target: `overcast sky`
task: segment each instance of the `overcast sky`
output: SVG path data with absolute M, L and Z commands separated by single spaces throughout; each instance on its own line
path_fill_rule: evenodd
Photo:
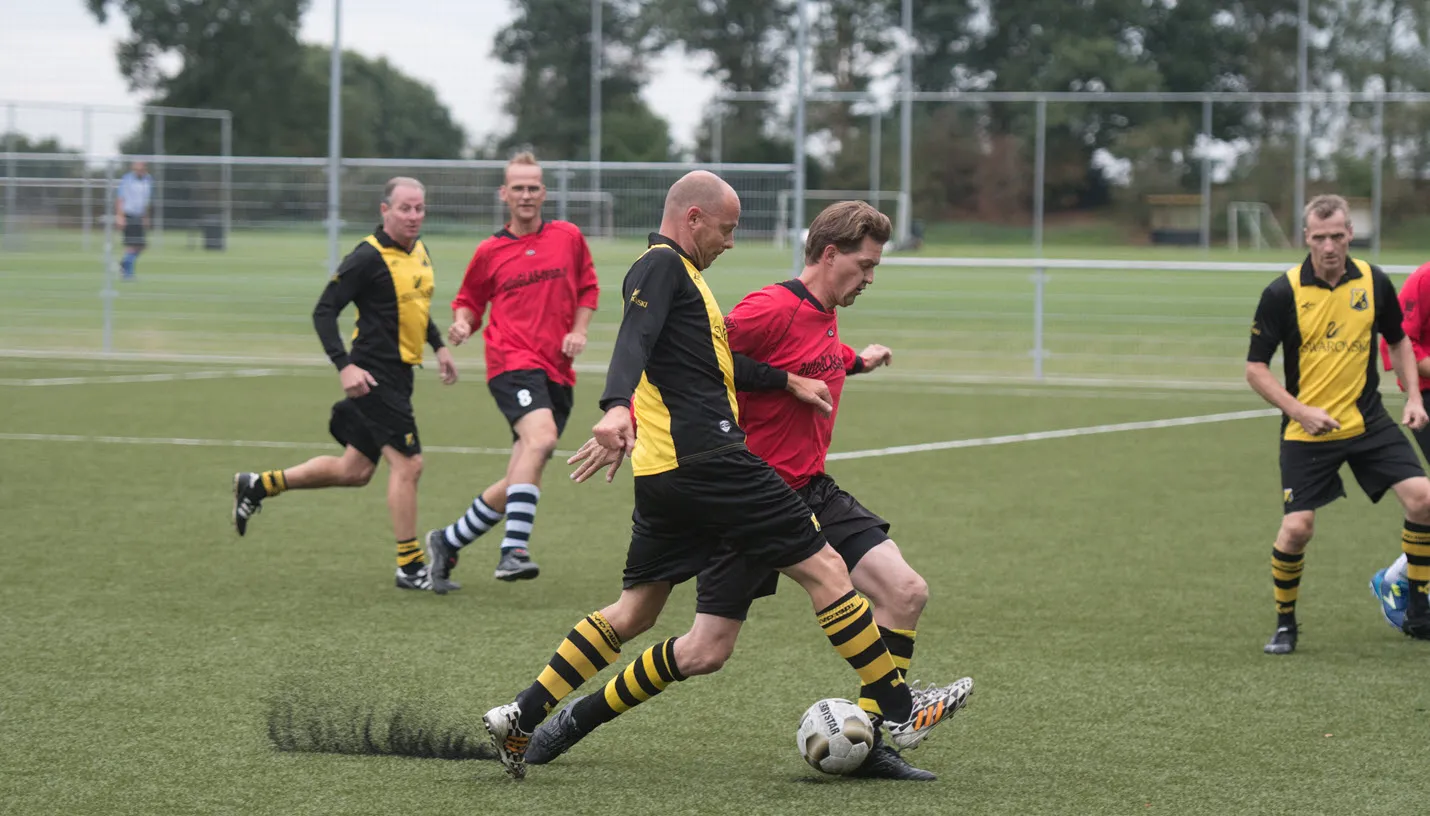
M 430 84 L 471 136 L 480 137 L 506 126 L 490 91 L 508 69 L 490 56 L 493 35 L 515 15 L 508 0 L 343 0 L 343 47 L 371 56 L 384 56 L 406 73 Z M 127 34 L 127 26 L 114 20 L 101 27 L 85 8 L 84 0 L 0 0 L 0 100 L 126 106 L 143 101 L 129 92 L 117 68 L 115 45 Z M 694 123 L 716 86 L 671 55 L 653 66 L 652 81 L 645 91 L 647 101 L 669 120 L 677 143 L 691 142 Z M 83 117 L 78 111 L 46 111 L 20 105 L 14 109 L 18 130 L 34 137 L 57 136 L 68 146 L 83 147 Z M 93 114 L 93 145 L 97 153 L 115 152 L 119 140 L 137 126 L 137 114 L 97 113 Z M 334 0 L 314 0 L 304 18 L 301 35 L 307 42 L 332 43 Z M 9 120 L 0 120 L 1 131 Z

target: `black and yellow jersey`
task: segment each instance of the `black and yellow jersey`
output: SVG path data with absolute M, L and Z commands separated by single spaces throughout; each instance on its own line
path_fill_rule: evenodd
M 1378 388 L 1377 356 L 1378 334 L 1395 344 L 1404 337 L 1401 311 L 1394 284 L 1382 270 L 1366 262 L 1348 258 L 1344 274 L 1334 287 L 1317 277 L 1309 258 L 1265 287 L 1252 324 L 1248 362 L 1269 364 L 1279 345 L 1283 349 L 1285 388 L 1302 403 L 1323 409 L 1339 422 L 1340 429 L 1314 437 L 1290 417 L 1283 417 L 1283 440 L 1318 442 L 1352 438 L 1391 419 L 1383 407 Z
M 720 451 L 744 447 L 744 433 L 739 426 L 736 390 L 771 390 L 785 387 L 786 374 L 730 352 L 723 314 L 692 259 L 672 240 L 652 232 L 647 250 L 632 266 L 623 282 L 623 315 L 600 404 L 604 411 L 618 404 L 633 406 L 638 438 L 631 458 L 634 477 L 663 473 Z
M 431 260 L 420 237 L 408 251 L 398 244 L 379 227 L 346 256 L 321 296 L 313 312 L 314 325 L 329 358 L 339 370 L 351 363 L 404 377 L 410 385 L 411 367 L 422 363 L 424 341 L 437 350 L 444 344 L 430 317 L 430 306 L 435 287 Z M 338 325 L 338 316 L 349 303 L 355 305 L 357 313 L 351 351 L 345 350 Z

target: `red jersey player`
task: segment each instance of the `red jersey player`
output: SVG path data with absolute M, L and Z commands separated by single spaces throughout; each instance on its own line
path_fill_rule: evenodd
M 599 287 L 590 251 L 580 229 L 568 222 L 543 220 L 541 209 L 546 197 L 541 168 L 530 153 L 520 153 L 509 162 L 500 194 L 511 215 L 506 227 L 478 245 L 454 302 L 454 321 L 448 332 L 451 345 L 461 345 L 481 326 L 484 312 L 491 306 L 484 334 L 488 387 L 512 428 L 514 445 L 504 478 L 486 488 L 459 519 L 445 528 L 429 531 L 425 539 L 435 593 L 460 588 L 449 579 L 459 551 L 507 516 L 495 578 L 507 581 L 536 578 L 540 569 L 529 555 L 529 541 L 540 491 L 541 474 L 557 443 L 571 410 L 575 377 L 572 361 L 585 348 L 588 326 L 597 305 Z
M 827 415 L 780 391 L 740 392 L 738 418 L 748 449 L 769 463 L 814 512 L 824 536 L 847 564 L 855 589 L 870 600 L 880 635 L 901 673 L 906 676 L 912 656 L 917 623 L 927 599 L 927 585 L 888 537 L 889 524 L 844 491 L 823 470 L 845 377 L 889 364 L 892 352 L 882 345 L 870 345 L 859 354 L 840 340 L 835 307 L 849 307 L 870 283 L 892 229 L 888 218 L 862 201 L 833 204 L 813 220 L 806 242 L 806 265 L 799 278 L 774 284 L 747 296 L 727 316 L 725 324 L 731 351 L 791 374 L 825 381 L 834 410 Z M 752 601 L 773 593 L 779 574 L 730 550 L 700 574 L 701 581 L 737 581 L 750 591 L 744 602 L 705 612 L 710 638 L 732 645 Z M 596 695 L 576 701 L 535 731 L 524 758 L 529 765 L 550 762 L 604 722 Z M 929 781 L 935 774 L 911 766 L 881 738 L 854 776 Z M 941 700 L 940 719 L 964 707 L 973 689 L 972 679 L 964 678 L 947 686 L 915 690 L 915 709 L 927 701 Z M 616 461 L 592 440 L 568 461 L 581 464 L 571 477 L 579 482 Z M 860 690 L 859 703 L 875 723 L 882 720 L 880 708 L 867 687 Z
M 1422 387 L 1422 397 L 1426 394 L 1426 378 L 1430 376 L 1430 263 L 1426 263 L 1415 270 L 1401 287 L 1398 296 L 1403 315 L 1402 328 L 1411 342 Z M 1370 586 L 1381 606 L 1383 615 L 1392 628 L 1402 629 L 1409 590 L 1407 573 L 1408 557 L 1403 554 L 1392 565 L 1377 572 L 1371 579 Z M 1430 425 L 1411 432 L 1423 454 L 1430 454 Z M 1385 370 L 1392 370 L 1389 345 L 1382 339 L 1381 352 Z

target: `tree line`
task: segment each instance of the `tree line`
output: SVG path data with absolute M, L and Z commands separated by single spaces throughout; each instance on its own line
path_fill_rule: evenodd
M 1298 28 L 1295 3 L 1284 0 L 913 0 L 913 80 L 919 91 L 1295 91 Z M 98 21 L 121 15 L 132 32 L 117 51 L 120 72 L 151 104 L 230 109 L 234 114 L 233 151 L 241 155 L 319 156 L 327 153 L 327 49 L 297 39 L 308 0 L 84 0 Z M 344 155 L 356 157 L 499 157 L 523 145 L 550 159 L 589 157 L 590 0 L 512 0 L 516 18 L 492 35 L 493 54 L 513 70 L 498 94 L 511 130 L 474 143 L 428 86 L 383 60 L 344 54 Z M 788 90 L 794 73 L 795 0 L 605 0 L 603 7 L 602 158 L 613 161 L 712 157 L 714 124 L 709 113 L 697 124 L 695 144 L 678 150 L 671 142 L 669 120 L 640 96 L 658 55 L 678 53 L 728 91 Z M 1047 208 L 1052 212 L 1138 203 L 1146 193 L 1198 191 L 1200 104 L 1050 104 L 1047 119 Z M 1029 212 L 1034 105 L 922 103 L 915 105 L 916 209 L 927 216 L 1017 221 Z M 1430 0 L 1311 0 L 1308 83 L 1311 90 L 1430 90 Z M 811 88 L 876 92 L 898 83 L 901 0 L 811 0 Z M 1240 160 L 1217 181 L 1231 195 L 1285 203 L 1297 110 L 1289 104 L 1218 104 L 1212 125 L 1215 140 L 1235 146 Z M 865 189 L 870 185 L 871 111 L 858 105 L 815 103 L 809 107 L 809 127 L 821 146 L 808 166 L 812 188 Z M 1369 105 L 1321 105 L 1313 112 L 1312 180 L 1367 190 L 1374 143 Z M 1387 155 L 1386 199 L 1411 210 L 1430 210 L 1430 104 L 1387 106 L 1382 138 Z M 785 105 L 739 101 L 720 109 L 720 159 L 730 162 L 781 162 L 792 156 L 791 121 Z M 173 153 L 216 153 L 216 128 L 173 119 L 166 123 L 166 146 Z M 897 189 L 897 106 L 884 112 L 881 188 Z M 1108 157 L 1122 163 L 1122 175 L 1108 171 Z M 136 145 L 149 144 L 146 130 L 133 136 Z

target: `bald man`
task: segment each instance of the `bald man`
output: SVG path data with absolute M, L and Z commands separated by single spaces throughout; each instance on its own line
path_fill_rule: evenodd
M 702 275 L 724 251 L 732 248 L 740 216 L 740 197 L 716 175 L 698 170 L 677 181 L 667 194 L 660 230 L 623 280 L 623 315 L 600 404 L 605 414 L 592 430 L 611 479 L 626 455 L 632 459 L 635 505 L 622 592 L 616 602 L 579 620 L 533 683 L 510 703 L 488 710 L 483 719 L 507 773 L 518 781 L 526 776 L 525 754 L 533 732 L 559 702 L 618 658 L 622 644 L 653 627 L 674 585 L 697 577 L 696 617 L 688 633 L 650 646 L 607 684 L 590 719 L 607 721 L 656 695 L 673 682 L 718 670 L 732 652 L 739 628 L 722 625 L 729 618 L 743 619 L 751 589 L 743 559 L 788 574 L 809 593 L 820 627 L 884 712 L 890 740 L 899 747 L 914 747 L 951 707 L 939 693 L 921 695 L 918 707 L 880 635 L 868 602 L 854 591 L 844 561 L 827 543 L 811 510 L 769 465 L 748 450 L 738 421 L 736 390 L 785 390 L 829 412 L 828 388 L 731 353 L 721 312 Z

